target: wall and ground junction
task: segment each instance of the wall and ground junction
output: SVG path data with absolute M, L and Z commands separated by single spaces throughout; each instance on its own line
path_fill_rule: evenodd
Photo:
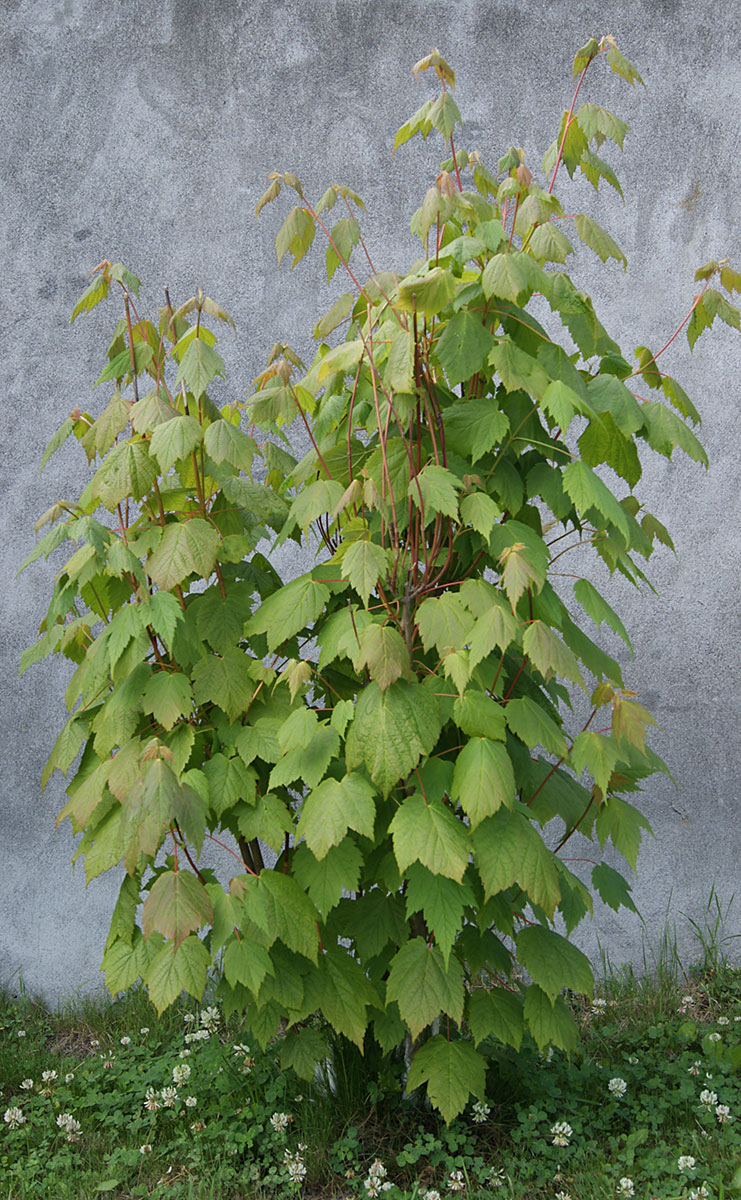
M 0 981 L 62 998 L 99 982 L 98 966 L 118 879 L 111 873 L 85 888 L 81 865 L 73 872 L 70 824 L 53 829 L 63 797 L 60 776 L 40 795 L 39 776 L 64 715 L 65 664 L 54 661 L 17 678 L 18 660 L 44 615 L 53 563 L 13 577 L 33 543 L 33 522 L 57 497 L 79 492 L 85 466 L 79 447 L 68 445 L 38 477 L 42 448 L 71 409 L 101 403 L 91 392 L 114 316 L 104 308 L 69 329 L 69 315 L 91 268 L 103 258 L 123 261 L 142 277 L 144 297 L 156 305 L 166 283 L 176 304 L 201 286 L 236 318 L 240 338 L 221 344 L 229 372 L 218 403 L 241 397 L 276 340 L 309 353 L 313 323 L 339 291 L 318 285 L 319 268 L 276 273 L 272 244 L 278 214 L 269 208 L 258 224 L 253 213 L 270 169 L 293 169 L 316 196 L 332 181 L 350 184 L 367 202 L 366 234 L 378 265 L 399 264 L 416 258 L 407 222 L 436 173 L 438 148 L 415 142 L 391 155 L 394 130 L 431 92 L 410 74 L 411 63 L 438 45 L 458 72 L 457 97 L 467 126 L 461 143 L 494 162 L 511 142 L 522 146 L 536 169 L 570 99 L 572 54 L 590 36 L 611 33 L 643 74 L 648 88 L 629 88 L 600 63 L 590 78 L 586 97 L 616 110 L 631 126 L 619 170 L 627 203 L 567 180 L 562 194 L 606 224 L 628 255 L 628 271 L 581 253 L 572 267 L 629 353 L 638 344 L 663 345 L 692 303 L 694 268 L 712 258 L 741 256 L 741 36 L 732 0 L 697 6 L 685 0 L 586 0 L 582 5 L 505 0 L 161 0 L 156 6 L 141 0 L 5 0 L 0 28 L 2 241 L 0 245 L 0 290 L 3 477 L 0 538 L 7 579 L 1 596 L 4 709 L 0 782 Z M 653 745 L 670 762 L 677 788 L 665 776 L 649 782 L 640 802 L 657 835 L 641 851 L 635 891 L 650 946 L 659 938 L 670 905 L 687 962 L 697 949 L 684 916 L 701 922 L 713 883 L 727 907 L 739 880 L 739 547 L 741 338 L 724 328 L 700 341 L 693 357 L 680 337 L 665 358 L 702 412 L 711 468 L 651 456 L 638 494 L 672 531 L 678 554 L 658 553 L 648 572 L 659 595 L 639 594 L 618 578 L 606 590 L 634 638 L 635 660 L 622 656 L 626 678 L 661 723 Z M 599 906 L 582 942 L 596 959 L 602 944 L 614 962 L 641 958 L 642 923 Z M 741 902 L 729 912 L 725 933 L 741 936 Z

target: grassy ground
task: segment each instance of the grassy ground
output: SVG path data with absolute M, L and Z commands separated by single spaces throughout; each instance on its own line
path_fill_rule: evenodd
M 741 1196 L 741 974 L 706 947 L 705 964 L 685 976 L 670 955 L 663 954 L 653 974 L 641 980 L 630 972 L 610 972 L 595 1004 L 575 1008 L 582 1032 L 582 1051 L 570 1062 L 559 1051 L 547 1060 L 526 1044 L 518 1053 L 492 1045 L 486 1107 L 468 1111 L 447 1129 L 423 1105 L 400 1101 L 401 1064 L 338 1041 L 333 1079 L 308 1083 L 279 1070 L 273 1045 L 263 1054 L 235 1021 L 226 1026 L 217 1010 L 177 1008 L 158 1020 L 143 994 L 135 990 L 113 1004 L 84 1003 L 53 1013 L 26 995 L 0 997 L 0 1197 L 4 1200 L 86 1200 L 151 1196 L 195 1200 L 255 1200 L 276 1197 L 386 1197 L 391 1200 L 500 1197 L 505 1200 L 601 1200 L 622 1195 L 670 1200 Z

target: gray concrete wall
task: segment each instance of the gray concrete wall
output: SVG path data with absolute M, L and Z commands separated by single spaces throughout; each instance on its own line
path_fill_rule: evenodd
M 33 541 L 32 522 L 58 495 L 78 494 L 85 464 L 75 446 L 56 457 L 39 480 L 38 464 L 44 444 L 73 405 L 89 406 L 112 313 L 101 309 L 69 330 L 69 314 L 91 268 L 102 258 L 121 259 L 143 277 L 145 298 L 158 304 L 163 283 L 181 300 L 200 285 L 235 315 L 240 340 L 223 344 L 229 373 L 222 402 L 243 392 L 277 339 L 307 351 L 316 314 L 340 290 L 323 287 L 311 266 L 276 274 L 272 244 L 278 213 L 270 210 L 256 223 L 253 211 L 270 169 L 293 169 L 316 195 L 330 182 L 347 182 L 368 204 L 367 235 L 379 265 L 397 265 L 417 255 L 404 229 L 436 171 L 437 147 L 411 144 L 391 157 L 394 130 L 431 92 L 409 74 L 412 62 L 437 44 L 458 71 L 458 100 L 467 123 L 463 143 L 492 161 L 511 143 L 523 145 L 536 168 L 569 99 L 572 53 L 591 35 L 613 34 L 647 79 L 646 93 L 612 78 L 603 63 L 594 72 L 586 96 L 616 109 L 632 126 L 619 169 L 627 201 L 594 195 L 586 182 L 562 190 L 608 226 L 630 257 L 627 274 L 584 253 L 574 268 L 625 347 L 663 344 L 692 301 L 694 268 L 712 257 L 740 256 L 741 200 L 741 61 L 737 6 L 729 0 L 699 6 L 686 0 L 589 0 L 585 3 L 476 0 L 286 0 L 119 0 L 4 0 L 0 25 L 2 238 L 0 268 L 3 489 L 1 545 L 8 576 L 2 594 L 4 709 L 0 813 L 0 982 L 19 978 L 57 998 L 94 984 L 117 880 L 105 876 L 86 890 L 81 866 L 72 873 L 69 823 L 55 833 L 54 816 L 64 801 L 59 781 L 40 794 L 39 774 L 63 717 L 64 663 L 37 667 L 17 682 L 17 663 L 45 610 L 53 570 L 40 566 L 13 580 Z M 648 785 L 642 804 L 657 834 L 641 854 L 636 892 L 650 943 L 661 933 L 670 899 L 687 959 L 694 951 L 681 911 L 700 919 L 714 880 L 726 905 L 737 888 L 739 856 L 739 378 L 741 338 L 726 330 L 702 338 L 692 359 L 682 338 L 664 361 L 701 407 L 711 470 L 652 456 L 638 495 L 672 530 L 679 555 L 659 554 L 649 571 L 660 596 L 639 595 L 618 579 L 608 590 L 634 637 L 636 657 L 625 674 L 663 726 L 655 744 L 674 770 L 678 791 L 663 777 Z M 600 909 L 583 942 L 594 955 L 600 940 L 615 961 L 640 957 L 642 925 L 632 918 Z M 726 932 L 741 935 L 741 903 L 731 911 Z

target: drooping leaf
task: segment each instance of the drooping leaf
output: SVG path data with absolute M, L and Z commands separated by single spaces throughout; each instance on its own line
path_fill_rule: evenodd
M 213 911 L 210 899 L 205 887 L 195 874 L 183 869 L 175 871 L 165 871 L 157 877 L 149 892 L 142 911 L 142 930 L 147 939 L 156 930 L 173 942 L 176 950 L 189 935 L 213 921 Z
M 503 744 L 484 736 L 473 736 L 456 757 L 451 796 L 458 801 L 470 820 L 471 829 L 475 829 L 485 818 L 494 815 L 502 806 L 513 807 L 515 796 L 515 778 L 511 761 Z
M 349 770 L 363 763 L 385 797 L 399 781 L 406 778 L 424 754 L 430 754 L 440 733 L 440 718 L 437 703 L 431 692 L 420 684 L 396 682 L 383 692 L 373 681 L 358 697 L 355 717 L 350 727 L 346 744 L 347 765 Z
M 157 721 L 166 729 L 171 729 L 179 717 L 187 715 L 192 711 L 193 696 L 191 686 L 187 676 L 180 672 L 159 671 L 153 674 L 142 695 L 142 710 L 146 713 L 152 713 Z
M 478 988 L 471 992 L 468 1003 L 468 1022 L 476 1044 L 491 1036 L 519 1051 L 524 1031 L 523 1002 L 519 995 L 499 987 L 490 989 Z
M 209 522 L 201 518 L 194 518 L 183 523 L 174 522 L 167 525 L 157 546 L 146 562 L 147 572 L 159 588 L 167 591 L 182 583 L 189 575 L 195 574 L 208 579 L 213 569 L 220 539 L 217 529 Z
M 462 1041 L 450 1041 L 441 1035 L 436 1035 L 417 1049 L 411 1064 L 407 1086 L 410 1091 L 426 1082 L 428 1096 L 434 1107 L 438 1109 L 448 1124 L 463 1111 L 471 1094 L 482 1098 L 485 1094 L 485 1061 L 469 1043 Z
M 484 367 L 495 340 L 492 334 L 475 313 L 465 309 L 453 315 L 435 346 L 435 354 L 446 374 L 450 388 L 469 379 Z
M 395 955 L 391 961 L 387 985 L 387 1000 L 396 1000 L 402 1018 L 407 1024 L 414 1038 L 443 1012 L 457 1022 L 461 1022 L 464 998 L 463 969 L 456 959 L 452 958 L 446 970 L 441 953 L 435 946 L 429 947 L 423 938 L 415 937 L 406 942 Z
M 380 578 L 385 575 L 389 565 L 389 554 L 383 547 L 369 540 L 359 540 L 351 545 L 343 556 L 341 566 L 341 574 L 357 592 L 366 608 L 370 596 Z
M 419 862 L 431 872 L 461 882 L 468 862 L 469 847 L 466 829 L 446 804 L 432 796 L 427 801 L 421 792 L 415 792 L 404 800 L 389 826 L 393 839 L 394 852 L 400 873 L 404 873 L 411 863 Z
M 487 899 L 517 883 L 547 914 L 552 914 L 560 898 L 560 888 L 553 856 L 529 820 L 520 812 L 501 808 L 496 815 L 485 820 L 473 831 L 472 838 L 476 862 Z
M 150 963 L 146 976 L 146 981 L 149 997 L 160 1015 L 185 991 L 198 1000 L 202 997 L 205 988 L 209 959 L 208 949 L 196 936 L 190 935 L 177 948 L 167 943 Z
M 360 635 L 360 644 L 353 657 L 359 667 L 366 666 L 372 678 L 383 692 L 401 677 L 410 678 L 411 664 L 407 645 L 398 630 L 391 624 L 382 625 L 373 622 L 365 628 Z
M 322 611 L 330 595 L 328 587 L 308 575 L 295 580 L 276 591 L 264 601 L 248 622 L 247 634 L 267 633 L 268 650 L 274 651 L 308 623 L 314 621 Z
M 561 756 L 566 756 L 568 749 L 566 741 L 560 728 L 543 709 L 529 696 L 508 700 L 504 708 L 506 722 L 511 731 L 531 748 L 541 745 L 547 752 Z
M 352 771 L 341 780 L 326 779 L 315 788 L 304 801 L 296 835 L 305 837 L 307 845 L 318 860 L 324 859 L 331 847 L 336 846 L 344 839 L 349 828 L 366 837 L 372 838 L 375 818 L 374 790 L 362 775 Z
M 561 1049 L 569 1054 L 576 1050 L 578 1039 L 577 1028 L 572 1014 L 567 1004 L 558 996 L 553 1003 L 549 995 L 534 983 L 526 989 L 524 1003 L 524 1013 L 526 1024 L 542 1053 L 551 1045 Z
M 586 955 L 561 935 L 541 925 L 529 925 L 519 931 L 516 938 L 518 958 L 526 968 L 533 981 L 548 997 L 552 1004 L 563 988 L 586 995 L 592 995 L 593 977 L 591 967 Z

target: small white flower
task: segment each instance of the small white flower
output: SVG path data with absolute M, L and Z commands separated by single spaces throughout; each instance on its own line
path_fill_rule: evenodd
M 607 1007 L 607 1001 L 603 998 L 596 998 L 592 1000 L 590 1011 L 591 1015 L 596 1016 L 604 1015 Z
M 441 1196 L 438 1190 L 432 1189 L 424 1192 L 424 1200 L 441 1200 Z
M 185 1062 L 174 1067 L 172 1073 L 173 1081 L 178 1087 L 189 1079 L 191 1072 L 191 1066 Z
M 702 1105 L 709 1111 L 715 1108 L 718 1102 L 718 1097 L 716 1093 L 708 1089 L 706 1089 L 701 1092 L 699 1100 L 701 1105 Z
M 715 1114 L 719 1123 L 724 1124 L 729 1122 L 733 1119 L 731 1115 L 729 1105 L 720 1104 L 715 1107 Z
M 571 1197 L 569 1193 L 562 1191 L 560 1191 L 555 1194 L 555 1200 L 571 1200 Z
M 150 1111 L 156 1111 L 160 1108 L 160 1104 L 158 1094 L 153 1087 L 148 1087 L 145 1094 L 144 1107 Z
M 26 1036 L 26 1031 L 24 1030 L 18 1030 L 16 1035 L 20 1038 L 25 1038 Z
M 692 1065 L 688 1069 L 688 1074 L 695 1076 L 699 1075 L 700 1069 L 702 1065 L 701 1060 L 695 1060 Z
M 573 1133 L 572 1127 L 566 1121 L 557 1122 L 551 1127 L 552 1145 L 563 1147 L 568 1146 Z
M 720 1042 L 722 1039 L 721 1034 L 717 1032 L 713 1032 L 708 1035 L 708 1041 L 715 1043 Z
M 146 1143 L 139 1147 L 139 1154 L 144 1155 L 150 1152 L 152 1148 L 150 1144 Z
M 681 1003 L 684 1005 L 692 1005 L 694 1002 L 694 997 L 691 995 L 686 995 L 681 998 Z
M 270 1123 L 274 1131 L 278 1133 L 285 1131 L 292 1120 L 292 1117 L 288 1114 L 281 1112 L 275 1112 L 270 1118 Z
M 448 1189 L 454 1192 L 462 1191 L 465 1187 L 465 1178 L 463 1172 L 460 1170 L 453 1170 L 449 1172 L 448 1181 Z
M 619 1182 L 615 1192 L 619 1196 L 630 1197 L 634 1196 L 634 1183 L 630 1177 L 622 1177 Z
M 385 1178 L 388 1172 L 381 1160 L 377 1159 L 371 1164 L 369 1171 L 369 1175 L 374 1178 L 381 1179 Z
M 244 1044 L 235 1044 L 233 1047 L 233 1053 L 240 1055 L 250 1055 L 251 1049 L 248 1045 Z
M 619 1077 L 613 1077 L 608 1084 L 608 1090 L 615 1097 L 620 1098 L 624 1096 L 627 1090 L 627 1084 L 625 1080 Z
M 220 1014 L 218 1008 L 211 1006 L 200 1011 L 200 1020 L 201 1026 L 209 1032 L 214 1032 L 220 1023 Z
M 691 1170 L 696 1166 L 696 1159 L 690 1155 L 680 1155 L 677 1161 L 677 1167 L 680 1172 Z
M 149 1027 L 144 1027 L 140 1028 L 140 1035 L 145 1036 L 150 1032 Z
M 195 1023 L 197 1019 L 195 1015 L 191 1013 L 186 1013 L 184 1016 L 184 1023 L 189 1024 Z
M 65 1083 L 69 1084 L 74 1080 L 75 1076 L 73 1072 L 70 1072 L 65 1075 Z
M 20 1108 L 15 1105 L 6 1109 L 4 1113 L 4 1120 L 10 1129 L 16 1128 L 26 1122 L 26 1118 L 23 1114 Z
M 717 1019 L 717 1024 L 720 1026 L 728 1026 L 730 1023 L 730 1018 L 723 1016 L 719 1016 Z
M 503 1186 L 506 1181 L 504 1169 L 497 1169 L 492 1167 L 489 1173 L 487 1181 L 490 1187 L 497 1188 Z
M 81 1129 L 80 1123 L 69 1113 L 60 1113 L 56 1119 L 56 1123 L 59 1128 L 64 1130 L 67 1136 L 66 1139 L 69 1142 L 75 1142 L 79 1140 Z
M 477 1100 L 472 1107 L 472 1118 L 475 1123 L 482 1123 L 486 1121 L 491 1111 L 490 1107 L 485 1103 L 479 1100 Z
M 23 1080 L 20 1084 L 20 1088 L 24 1090 L 30 1090 L 34 1087 L 34 1082 L 32 1078 L 28 1078 Z
M 120 1044 L 123 1046 L 128 1046 L 131 1042 L 131 1038 L 128 1036 L 124 1036 L 120 1038 Z
M 184 1101 L 186 1108 L 192 1108 L 196 1107 L 197 1103 L 197 1098 L 193 1096 L 187 1096 Z
M 290 1181 L 295 1184 L 301 1184 L 308 1173 L 301 1157 L 301 1150 L 306 1147 L 299 1146 L 298 1152 L 292 1152 L 287 1149 L 284 1152 L 284 1161 Z
M 705 1183 L 696 1189 L 692 1189 L 689 1194 L 689 1200 L 708 1200 L 710 1193 Z
M 99 1040 L 97 1039 L 91 1039 L 90 1044 L 91 1048 L 97 1048 L 100 1044 Z
M 174 1104 L 177 1097 L 177 1092 L 175 1087 L 166 1087 L 161 1090 L 160 1095 L 165 1107 L 174 1107 Z
M 637 1055 L 630 1054 L 627 1060 L 630 1065 L 635 1066 L 639 1064 L 639 1059 Z
M 192 1123 L 190 1127 L 191 1131 L 196 1133 L 202 1131 L 205 1127 L 205 1123 L 202 1121 L 197 1121 Z
M 201 1029 L 185 1035 L 184 1040 L 188 1045 L 189 1043 L 208 1040 L 210 1036 L 209 1029 Z
M 191 1050 L 188 1048 L 179 1051 L 179 1058 L 183 1059 L 188 1058 L 191 1054 Z
M 51 1083 L 57 1081 L 57 1072 L 54 1070 L 47 1070 L 42 1073 L 42 1083 Z
M 734 1022 L 741 1022 L 741 1015 L 738 1015 L 734 1017 Z

